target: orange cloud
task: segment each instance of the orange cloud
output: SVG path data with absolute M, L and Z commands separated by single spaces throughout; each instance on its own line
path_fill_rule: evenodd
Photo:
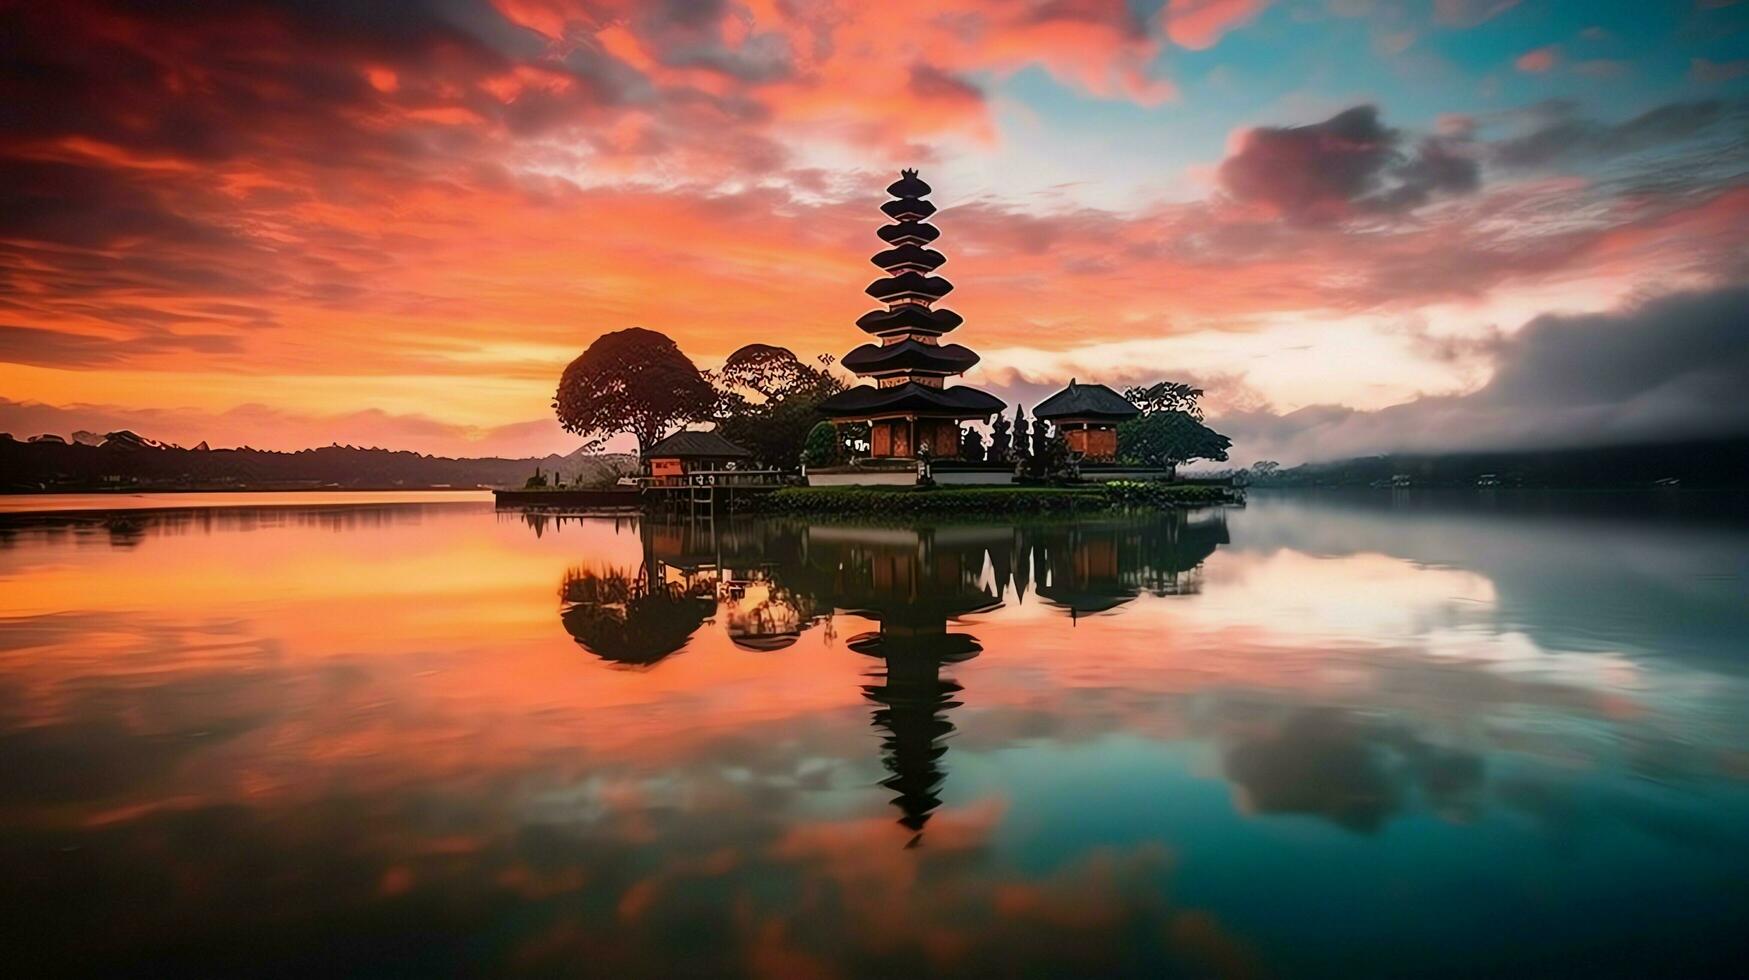
M 659 18 L 649 5 L 508 0 L 465 30 L 418 7 L 392 24 L 259 0 L 196 16 L 183 8 L 90 6 L 75 1 L 31 9 L 18 23 L 36 59 L 7 88 L 19 118 L 0 135 L 0 377 L 8 396 L 0 426 L 22 430 L 44 405 L 79 409 L 95 430 L 136 412 L 174 441 L 391 442 L 439 452 L 524 451 L 535 441 L 559 368 L 602 331 L 638 324 L 664 331 L 706 365 L 756 332 L 805 353 L 843 353 L 855 340 L 888 159 L 925 160 L 940 147 L 1001 147 L 991 95 L 1014 72 L 1040 70 L 1080 95 L 1155 104 L 1173 93 L 1155 66 L 1171 33 L 1198 44 L 1254 14 L 1257 5 L 1174 5 L 1160 30 L 1119 2 L 999 6 L 907 0 L 833 10 L 752 2 Z M 1596 272 L 1598 236 L 1699 219 L 1719 186 L 1650 193 L 1632 206 L 1580 209 L 1608 194 L 1580 183 L 1472 184 L 1478 159 L 1508 160 L 1464 129 L 1420 139 L 1378 125 L 1350 140 L 1327 124 L 1255 128 L 1236 139 L 1213 198 L 1106 210 L 1029 197 L 960 199 L 942 185 L 942 247 L 969 345 L 1066 351 L 1115 341 L 1254 329 L 1261 318 L 1336 316 L 1476 297 L 1518 281 Z M 1638 270 L 1610 261 L 1611 274 L 1646 278 L 1673 266 L 1696 278 L 1717 272 L 1728 245 L 1664 234 L 1645 238 Z M 135 81 L 125 87 L 92 77 L 82 50 Z M 1591 145 L 1597 128 L 1572 124 L 1553 134 Z M 1549 155 L 1565 146 L 1537 137 L 1514 153 Z M 1661 111 L 1610 140 L 1646 139 Z M 870 169 L 819 163 L 849 153 Z

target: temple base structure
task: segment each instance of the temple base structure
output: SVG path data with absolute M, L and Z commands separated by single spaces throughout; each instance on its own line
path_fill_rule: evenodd
M 954 460 L 932 461 L 886 458 L 864 458 L 851 465 L 804 468 L 808 485 L 814 487 L 848 486 L 915 487 L 931 483 L 938 486 L 988 486 L 1011 485 L 1017 481 L 1013 465 L 980 463 L 965 463 Z
M 960 426 L 956 420 L 949 419 L 907 417 L 870 420 L 870 456 L 877 458 L 917 458 L 940 459 L 956 458 L 959 454 Z

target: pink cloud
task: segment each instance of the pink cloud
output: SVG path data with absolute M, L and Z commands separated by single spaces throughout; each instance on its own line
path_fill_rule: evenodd
M 1558 56 L 1558 48 L 1553 44 L 1528 51 L 1520 55 L 1514 62 L 1515 67 L 1520 71 L 1528 73 L 1545 73 L 1549 71 L 1555 66 Z
M 1252 21 L 1268 4 L 1270 0 L 1170 0 L 1165 15 L 1168 36 L 1177 45 L 1194 50 L 1202 50 L 1213 46 L 1227 33 Z

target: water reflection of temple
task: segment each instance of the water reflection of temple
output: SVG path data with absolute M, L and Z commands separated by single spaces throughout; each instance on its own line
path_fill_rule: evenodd
M 921 529 L 813 528 L 808 535 L 808 563 L 832 571 L 830 600 L 834 607 L 876 621 L 878 629 L 851 638 L 848 647 L 882 662 L 863 687 L 864 696 L 877 706 L 872 721 L 882 733 L 882 761 L 889 774 L 881 784 L 896 794 L 891 801 L 901 814 L 898 822 L 913 833 L 912 844 L 917 844 L 931 815 L 941 804 L 946 738 L 955 731 L 947 713 L 959 705 L 960 684 L 942 673 L 944 667 L 973 658 L 983 649 L 974 636 L 948 627 L 962 616 L 994 609 L 1001 604 L 986 574 L 986 556 L 1011 538 L 1006 529 Z
M 635 569 L 576 568 L 567 574 L 561 592 L 564 627 L 586 651 L 618 664 L 651 667 L 684 648 L 696 631 L 714 618 L 737 648 L 765 652 L 791 646 L 804 631 L 840 612 L 871 620 L 877 628 L 847 640 L 849 649 L 879 661 L 861 690 L 874 707 L 872 722 L 880 734 L 886 786 L 914 845 L 942 801 L 946 748 L 962 689 L 950 668 L 979 655 L 982 645 L 959 625 L 964 618 L 1036 595 L 1072 617 L 1112 611 L 1145 593 L 1160 596 L 1197 593 L 1200 564 L 1229 538 L 1220 511 L 1060 524 L 877 528 L 760 520 L 635 521 L 640 556 Z M 538 534 L 565 517 L 528 515 Z

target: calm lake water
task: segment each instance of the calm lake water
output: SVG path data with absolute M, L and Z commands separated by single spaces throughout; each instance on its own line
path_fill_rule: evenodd
M 1739 968 L 1749 916 L 1749 537 L 1730 504 L 1532 496 L 1257 495 L 1248 508 L 1046 524 L 874 528 L 787 521 L 690 524 L 500 513 L 473 495 L 436 495 L 366 504 L 303 494 L 262 507 L 226 494 L 213 508 L 0 516 L 0 926 L 13 976 L 64 972 L 856 976 L 1003 974 L 1287 977 L 1721 975 Z

